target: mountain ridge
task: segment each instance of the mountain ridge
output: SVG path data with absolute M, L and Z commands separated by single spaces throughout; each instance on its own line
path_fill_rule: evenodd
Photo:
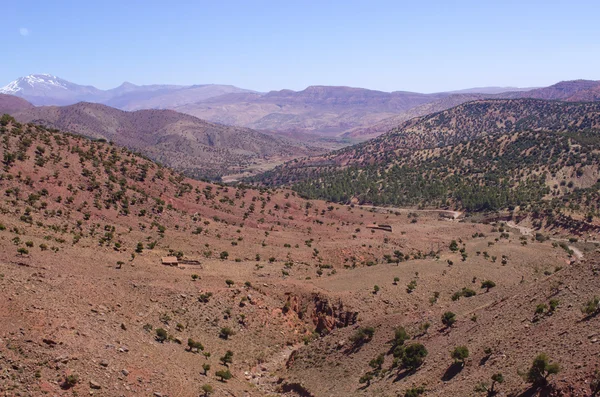
M 284 158 L 301 154 L 323 151 L 319 149 L 285 138 L 241 127 L 233 127 L 212 123 L 172 110 L 142 110 L 129 112 L 94 103 L 81 102 L 76 104 L 62 107 L 38 107 L 25 110 L 12 114 L 19 122 L 42 124 L 49 127 L 98 139 L 104 139 L 141 152 L 158 162 L 172 166 L 192 176 L 216 178 L 232 172 L 239 172 L 257 161 L 272 158 Z

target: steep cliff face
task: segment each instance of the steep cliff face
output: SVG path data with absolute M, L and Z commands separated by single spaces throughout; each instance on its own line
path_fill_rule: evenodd
M 283 309 L 284 314 L 293 313 L 301 320 L 312 323 L 315 327 L 315 332 L 322 334 L 328 334 L 332 329 L 346 327 L 356 323 L 358 316 L 358 312 L 346 307 L 342 301 L 333 302 L 331 298 L 326 297 L 319 294 L 311 294 L 307 296 L 300 296 L 292 294 L 288 294 L 286 303 Z

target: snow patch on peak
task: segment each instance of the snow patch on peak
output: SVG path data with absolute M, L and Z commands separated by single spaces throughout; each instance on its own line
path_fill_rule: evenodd
M 18 79 L 1 88 L 0 89 L 0 93 L 7 94 L 13 94 L 18 92 L 22 90 L 22 89 L 19 85 Z
M 31 74 L 11 82 L 7 85 L 1 88 L 0 89 L 0 93 L 9 94 L 15 94 L 30 88 L 38 88 L 47 89 L 58 88 L 68 90 L 68 88 L 64 81 L 55 76 L 48 74 Z

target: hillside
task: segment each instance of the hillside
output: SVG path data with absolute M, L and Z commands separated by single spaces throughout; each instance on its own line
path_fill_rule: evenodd
M 378 136 L 400 125 L 409 119 L 443 111 L 467 102 L 486 99 L 511 99 L 525 98 L 551 100 L 558 100 L 572 102 L 594 102 L 600 100 L 600 81 L 575 80 L 573 81 L 563 81 L 548 87 L 525 90 L 498 92 L 481 93 L 476 89 L 451 95 L 404 111 L 396 115 L 369 126 L 357 128 L 343 134 L 343 136 L 361 139 L 366 139 Z
M 288 185 L 303 195 L 347 203 L 354 202 L 380 205 L 453 207 L 476 211 L 496 210 L 519 207 L 530 210 L 543 203 L 561 208 L 574 206 L 582 213 L 600 214 L 596 203 L 600 144 L 597 133 L 600 129 L 600 103 L 568 103 L 525 99 L 521 100 L 486 100 L 470 102 L 448 110 L 408 121 L 401 126 L 373 140 L 323 156 L 292 161 L 262 175 L 258 180 L 271 186 Z
M 6 114 L 4 113 L 11 114 L 20 111 L 35 107 L 32 104 L 21 98 L 14 96 L 10 95 L 0 94 L 0 114 Z
M 542 235 L 532 236 L 530 219 L 522 219 L 517 229 L 495 220 L 461 219 L 461 213 L 442 218 L 437 211 L 391 210 L 334 205 L 318 200 L 304 200 L 291 191 L 230 187 L 191 180 L 117 146 L 31 125 L 21 125 L 3 116 L 0 137 L 2 195 L 0 199 L 0 307 L 3 318 L 0 326 L 2 387 L 10 395 L 111 395 L 199 396 L 202 385 L 211 385 L 215 395 L 282 396 L 355 396 L 404 395 L 409 389 L 423 385 L 427 396 L 472 395 L 500 371 L 505 381 L 494 388 L 506 396 L 535 391 L 565 396 L 587 395 L 600 355 L 598 310 L 586 315 L 580 311 L 597 292 L 598 262 L 595 242 L 562 242 L 567 236 L 539 227 Z M 548 386 L 533 387 L 521 376 L 541 352 L 560 365 L 559 374 L 548 376 Z M 411 371 L 407 370 L 408 346 L 421 342 L 428 354 Z M 464 344 L 470 352 L 463 365 L 452 364 L 451 350 Z M 390 344 L 400 326 L 407 331 L 406 349 Z M 178 256 L 179 266 L 162 266 L 160 257 Z M 441 314 L 451 311 L 457 321 L 444 327 Z M 370 223 L 390 225 L 391 232 L 367 228 Z M 495 282 L 488 292 L 481 285 L 486 279 Z M 585 239 L 598 240 L 598 233 L 590 231 Z
M 145 110 L 133 112 L 126 112 L 99 104 L 84 103 L 61 107 L 37 107 L 13 114 L 20 122 L 32 122 L 98 139 L 104 139 L 143 153 L 154 160 L 182 171 L 190 176 L 199 177 L 218 178 L 226 174 L 242 172 L 252 166 L 265 161 L 280 161 L 300 155 L 323 152 L 322 150 L 291 140 L 245 128 L 233 127 L 210 123 L 191 116 L 168 110 Z

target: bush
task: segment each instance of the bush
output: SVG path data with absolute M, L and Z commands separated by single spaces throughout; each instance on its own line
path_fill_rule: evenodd
M 492 382 L 491 387 L 489 393 L 490 395 L 494 395 L 496 394 L 494 388 L 496 383 L 497 384 L 501 384 L 504 382 L 504 378 L 502 374 L 503 373 L 497 373 L 491 376 Z
M 423 364 L 424 359 L 428 353 L 426 349 L 422 344 L 418 343 L 413 344 L 409 345 L 404 349 L 404 353 L 401 359 L 403 367 L 409 370 L 415 370 Z
M 459 250 L 458 244 L 456 240 L 452 240 L 449 246 L 449 249 L 453 252 L 455 252 Z
M 496 286 L 495 282 L 494 282 L 490 280 L 486 280 L 482 282 L 481 287 L 482 289 L 485 288 L 487 293 L 490 289 L 495 287 Z
M 208 372 L 211 368 L 210 364 L 206 363 L 205 362 L 202 366 L 204 373 L 204 375 L 207 375 Z
M 443 324 L 447 327 L 452 327 L 453 325 L 456 321 L 456 316 L 453 312 L 449 312 L 449 311 L 443 314 L 441 319 Z
M 156 340 L 162 343 L 166 340 L 168 339 L 168 334 L 166 330 L 162 328 L 159 328 L 155 330 L 156 334 Z
M 550 375 L 557 374 L 560 369 L 558 363 L 549 363 L 549 359 L 546 354 L 542 353 L 537 356 L 534 360 L 532 365 L 527 374 L 527 381 L 534 386 L 542 387 L 547 385 L 548 380 L 547 380 Z
M 359 383 L 361 384 L 366 383 L 367 386 L 369 386 L 373 378 L 373 374 L 371 372 L 367 372 L 359 378 Z
M 233 280 L 229 279 L 225 280 L 225 281 L 228 287 L 230 287 L 234 285 L 235 284 Z
M 382 352 L 382 354 L 380 354 L 375 358 L 370 361 L 369 364 L 370 367 L 376 370 L 380 370 L 383 364 L 385 359 L 385 356 Z
M 201 342 L 194 341 L 192 338 L 189 338 L 188 341 L 188 347 L 190 352 L 194 351 L 194 348 L 196 351 L 200 351 L 204 350 L 204 347 Z
M 231 336 L 235 335 L 235 332 L 229 327 L 222 327 L 219 334 L 219 337 L 226 340 Z
M 205 397 L 211 396 L 209 395 L 212 394 L 213 390 L 213 388 L 211 385 L 207 384 L 206 384 L 201 387 L 203 388 L 201 388 L 203 392 Z
M 465 361 L 469 356 L 469 351 L 467 347 L 465 346 L 458 346 L 454 348 L 454 349 L 451 353 L 451 357 L 453 358 L 455 363 L 459 364 L 464 365 Z
M 595 296 L 591 299 L 590 299 L 582 309 L 582 312 L 587 315 L 593 315 L 599 312 L 600 310 L 600 298 L 597 296 Z
M 225 260 L 228 258 L 229 254 L 227 251 L 224 251 L 220 253 L 220 259 Z
M 418 387 L 414 387 L 410 389 L 405 392 L 404 397 L 417 397 L 424 394 L 425 393 L 425 389 L 424 386 L 420 386 Z
M 215 372 L 215 375 L 220 378 L 221 382 L 225 382 L 233 377 L 232 376 L 231 372 L 227 369 L 228 370 L 220 370 Z
M 226 366 L 231 363 L 232 363 L 234 353 L 230 350 L 228 350 L 223 357 L 220 358 L 221 363 Z
M 360 345 L 364 343 L 370 342 L 374 334 L 375 330 L 373 327 L 361 327 L 350 337 L 350 341 L 355 345 Z
M 79 382 L 79 378 L 77 375 L 73 374 L 66 376 L 62 386 L 63 388 L 68 389 L 73 387 Z

